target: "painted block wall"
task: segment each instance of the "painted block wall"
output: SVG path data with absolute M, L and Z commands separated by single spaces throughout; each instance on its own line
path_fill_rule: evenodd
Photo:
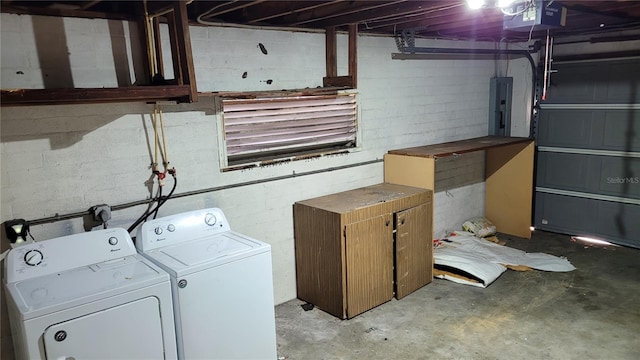
M 159 216 L 206 207 L 219 207 L 223 209 L 233 229 L 272 244 L 276 304 L 295 298 L 292 205 L 295 201 L 383 182 L 383 154 L 390 149 L 429 144 L 487 135 L 489 77 L 494 76 L 495 65 L 493 60 L 391 60 L 391 52 L 397 52 L 394 40 L 388 37 L 358 36 L 359 117 L 361 134 L 359 150 L 349 154 L 254 169 L 221 173 L 219 164 L 216 117 L 212 99 L 203 96 L 198 103 L 163 107 L 169 158 L 178 173 L 177 198 L 167 202 Z M 148 186 L 153 139 L 150 117 L 154 105 L 142 103 L 116 103 L 110 104 L 1 107 L 2 173 L 2 221 L 16 218 L 35 219 L 84 211 L 96 204 L 116 205 L 150 198 Z M 267 90 L 321 86 L 324 74 L 324 33 L 207 27 L 191 27 L 198 91 Z M 140 50 L 135 43 L 136 31 L 133 24 L 120 25 L 101 20 L 63 19 L 65 46 L 76 49 L 97 44 L 94 56 L 73 51 L 68 62 L 57 61 L 72 78 L 74 86 L 106 87 L 126 83 L 125 77 L 135 84 Z M 40 88 L 47 85 L 41 63 L 47 56 L 34 39 L 35 23 L 51 21 L 47 18 L 12 15 L 2 13 L 2 88 Z M 435 194 L 435 235 L 458 227 L 467 217 L 483 215 L 484 183 L 479 183 Z M 77 218 L 32 227 L 33 237 L 40 240 L 83 231 L 82 220 Z M 144 210 L 143 205 L 113 212 L 109 226 L 128 227 Z M 347 35 L 339 35 L 339 76 L 346 73 Z M 475 44 L 419 39 L 417 46 L 470 47 Z M 529 82 L 530 74 L 520 74 L 511 69 L 516 82 Z M 95 61 L 97 72 L 87 75 L 84 70 L 94 66 Z M 294 174 L 291 178 L 274 181 L 265 180 Z M 264 45 L 268 52 L 265 56 L 257 46 Z M 233 186 L 229 189 L 206 192 L 224 186 Z M 127 54 L 121 52 L 122 44 L 126 44 Z M 253 181 L 266 181 L 257 184 L 242 185 Z M 203 192 L 197 195 L 181 196 L 192 192 Z M 109 27 L 126 30 L 108 31 Z M 378 160 L 368 165 L 357 164 Z

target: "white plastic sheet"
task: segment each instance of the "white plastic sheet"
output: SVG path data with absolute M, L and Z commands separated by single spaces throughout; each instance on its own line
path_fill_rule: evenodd
M 539 270 L 557 272 L 566 272 L 575 270 L 574 266 L 565 258 L 543 253 L 527 253 L 523 251 L 494 243 L 475 236 L 471 233 L 458 231 L 445 242 L 434 250 L 434 262 L 437 267 L 443 267 L 457 273 L 466 274 L 471 276 L 454 276 L 449 274 L 437 275 L 435 276 L 456 282 L 485 288 L 494 281 L 507 269 L 506 264 L 515 266 L 522 265 Z

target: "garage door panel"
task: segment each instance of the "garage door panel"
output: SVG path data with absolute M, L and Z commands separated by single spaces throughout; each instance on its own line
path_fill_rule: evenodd
M 549 153 L 539 153 L 539 162 L 541 165 L 538 169 L 536 186 L 560 188 L 577 191 L 587 191 L 589 188 L 589 174 L 594 166 L 593 162 L 589 158 L 575 154 Z
M 634 79 L 637 81 L 640 77 L 638 74 L 640 70 L 637 60 L 621 63 L 615 63 L 608 65 L 608 69 L 605 68 L 603 72 L 607 77 L 600 82 L 598 89 L 602 92 L 604 88 L 607 92 L 603 95 L 607 103 L 640 103 L 640 95 L 638 92 L 638 83 L 630 80 Z
M 556 65 L 557 72 L 553 76 L 550 89 L 547 96 L 548 102 L 560 103 L 569 102 L 588 102 L 593 101 L 596 97 L 596 79 L 593 78 L 593 71 L 589 66 L 579 65 L 573 68 L 571 72 L 562 71 L 562 65 Z M 585 79 L 590 79 L 590 81 L 585 81 Z
M 609 156 L 603 156 L 550 152 L 538 152 L 538 168 L 536 182 L 537 187 L 549 188 L 582 192 L 626 198 L 640 199 L 640 158 L 624 158 Z
M 573 234 L 586 234 L 605 238 L 618 243 L 640 248 L 640 58 L 630 58 L 622 60 L 600 60 L 576 62 L 554 63 L 555 72 L 551 78 L 552 86 L 548 89 L 547 100 L 541 103 L 536 138 L 537 149 L 536 188 L 534 208 L 534 224 L 540 229 Z
M 640 151 L 640 110 L 628 110 L 624 111 L 609 111 L 605 112 L 602 136 L 603 149 L 623 151 Z
M 637 247 L 636 239 L 640 239 L 640 222 L 636 220 L 640 218 L 640 205 L 621 203 L 538 192 L 536 196 L 536 218 L 535 225 L 536 229 L 559 232 L 574 235 L 602 237 L 620 244 Z
M 597 114 L 591 111 L 569 110 L 549 110 L 541 113 L 540 117 L 538 145 L 545 146 L 566 146 L 584 148 L 591 142 L 591 130 L 595 122 L 597 122 L 594 118 Z
M 599 110 L 587 109 L 544 109 L 540 116 L 539 124 L 538 145 L 543 146 L 562 147 L 618 151 L 640 151 L 640 110 L 628 109 L 603 109 Z
M 596 227 L 602 234 L 613 238 L 622 239 L 640 239 L 640 205 L 626 204 L 622 204 L 611 202 L 601 201 L 596 203 L 598 203 L 597 214 L 598 214 Z
M 552 85 L 549 89 L 546 103 L 580 103 L 584 104 L 597 103 L 617 104 L 622 103 L 640 103 L 640 93 L 637 88 L 637 80 L 640 79 L 639 63 L 637 59 L 631 59 L 613 62 L 558 63 L 554 63 L 554 69 L 558 71 L 552 75 L 551 80 Z
M 575 234 L 581 231 L 592 233 L 596 231 L 595 226 L 595 212 L 591 206 L 589 199 L 545 193 L 536 193 L 536 218 L 535 227 L 538 229 L 566 232 Z
M 619 158 L 605 157 L 601 160 L 600 185 L 596 192 L 627 198 L 640 199 L 640 158 Z M 640 222 L 640 217 L 637 221 Z

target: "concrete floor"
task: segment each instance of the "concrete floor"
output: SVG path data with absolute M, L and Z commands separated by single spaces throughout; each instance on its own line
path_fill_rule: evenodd
M 592 247 L 570 241 L 568 236 L 537 231 L 531 240 L 499 236 L 509 246 L 529 252 L 542 252 L 565 257 L 578 269 L 567 273 L 555 273 L 538 271 L 520 272 L 509 270 L 485 289 L 438 279 L 401 300 L 393 300 L 348 320 L 341 320 L 318 309 L 303 311 L 301 300 L 293 300 L 276 307 L 278 354 L 280 359 L 304 360 L 337 359 L 595 359 L 640 359 L 640 250 L 622 247 Z

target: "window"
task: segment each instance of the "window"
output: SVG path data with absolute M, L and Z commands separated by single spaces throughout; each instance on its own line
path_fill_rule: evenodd
M 221 99 L 222 108 L 223 148 L 222 163 L 224 168 L 228 170 L 239 167 L 255 166 L 280 161 L 287 161 L 347 151 L 356 147 L 357 119 L 357 110 L 356 93 L 341 93 L 334 95 L 323 95 L 265 98 L 247 99 Z

